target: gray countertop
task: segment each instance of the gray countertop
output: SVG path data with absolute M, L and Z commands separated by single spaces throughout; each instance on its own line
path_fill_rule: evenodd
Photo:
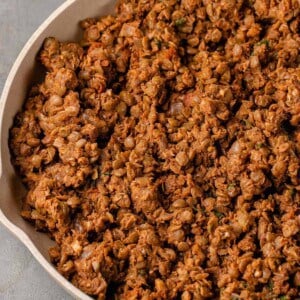
M 0 224 L 0 300 L 7 300 L 68 300 L 73 299 L 63 290 L 57 285 L 35 260 L 26 248 L 11 234 Z M 0 0 L 0 91 L 2 91 L 8 73 L 18 54 L 28 39 L 37 28 L 49 15 L 54 9 L 64 2 L 64 0 Z

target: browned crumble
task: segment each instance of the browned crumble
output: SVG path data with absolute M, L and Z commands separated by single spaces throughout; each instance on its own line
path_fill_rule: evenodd
M 47 38 L 38 58 L 48 71 L 43 83 L 33 88 L 22 112 L 17 115 L 11 132 L 10 145 L 13 162 L 28 190 L 23 206 L 22 216 L 32 222 L 38 230 L 47 232 L 58 244 L 48 252 L 59 272 L 84 292 L 99 299 L 180 299 L 184 300 L 219 299 L 278 299 L 282 300 L 295 299 L 300 296 L 300 159 L 300 6 L 298 0 L 162 0 L 121 0 L 116 9 L 116 15 L 82 21 L 84 37 L 80 44 L 60 42 L 53 38 Z

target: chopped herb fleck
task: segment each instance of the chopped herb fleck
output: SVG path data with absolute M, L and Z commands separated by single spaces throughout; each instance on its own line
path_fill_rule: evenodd
M 195 205 L 193 205 L 192 208 L 194 212 L 198 212 L 198 207 Z M 201 208 L 201 210 L 202 210 L 202 209 Z
M 236 185 L 235 183 L 232 183 L 227 186 L 227 190 L 229 190 L 229 191 L 234 189 Z
M 262 40 L 254 45 L 257 46 L 266 45 L 267 48 L 271 47 L 270 46 L 269 41 L 265 39 L 263 40 Z M 250 54 L 250 56 L 253 56 L 255 53 L 254 48 L 253 50 Z
M 166 190 L 165 183 L 162 183 L 161 185 L 161 189 L 164 194 Z
M 218 218 L 222 218 L 225 216 L 220 212 L 215 210 L 214 213 Z
M 109 172 L 106 172 L 104 173 L 102 174 L 106 176 L 110 176 L 113 175 Z
M 247 120 L 244 120 L 242 121 L 244 125 L 248 127 L 252 127 L 252 126 L 251 122 Z
M 160 40 L 156 39 L 154 39 L 154 41 L 158 48 L 161 49 L 162 45 L 162 42 Z
M 287 298 L 284 294 L 282 297 L 281 295 L 279 299 L 282 300 L 287 300 Z
M 271 280 L 268 284 L 268 287 L 271 292 L 273 289 L 274 284 Z
M 144 276 L 145 276 L 146 272 L 145 270 L 139 270 L 138 273 L 139 275 Z
M 255 147 L 257 150 L 262 148 L 264 145 L 264 143 L 257 143 L 255 146 Z
M 291 197 L 295 196 L 296 194 L 296 190 L 297 189 L 294 188 L 290 189 L 290 193 Z
M 184 18 L 179 18 L 181 19 L 178 19 L 175 21 L 175 25 L 178 27 L 182 26 L 186 23 L 186 19 Z
M 265 39 L 262 40 L 255 45 L 261 46 L 259 45 L 267 45 L 265 46 L 269 47 L 269 41 Z

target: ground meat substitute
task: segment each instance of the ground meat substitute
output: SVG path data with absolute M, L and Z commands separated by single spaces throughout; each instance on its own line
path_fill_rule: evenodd
M 50 249 L 50 256 L 59 271 L 82 291 L 99 299 L 246 299 L 300 299 L 300 175 L 299 171 L 300 139 L 300 6 L 298 0 L 181 0 L 123 0 L 118 3 L 116 15 L 82 21 L 84 37 L 80 44 L 60 42 L 53 38 L 47 38 L 38 57 L 47 70 L 44 81 L 32 89 L 22 112 L 17 115 L 10 135 L 10 146 L 14 164 L 28 190 L 23 206 L 22 216 L 32 222 L 38 230 L 47 232 L 56 242 L 56 247 Z

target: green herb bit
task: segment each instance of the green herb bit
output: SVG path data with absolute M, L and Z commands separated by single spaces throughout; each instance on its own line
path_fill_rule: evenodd
M 104 173 L 102 174 L 106 176 L 110 176 L 113 175 L 109 172 L 106 172 Z
M 251 122 L 247 120 L 243 120 L 243 124 L 248 127 L 252 127 L 252 126 Z
M 290 189 L 290 193 L 291 197 L 295 196 L 296 194 L 296 190 L 297 189 L 294 188 Z
M 182 26 L 186 23 L 186 19 L 184 18 L 179 18 L 181 19 L 178 19 L 175 21 L 175 25 L 178 27 Z
M 197 206 L 198 205 L 192 205 L 192 207 L 193 211 L 197 213 L 199 210 Z M 201 207 L 201 210 L 203 213 L 202 209 Z
M 229 191 L 234 189 L 236 186 L 236 184 L 234 183 L 232 183 L 227 186 L 227 190 L 229 190 Z
M 282 300 L 287 300 L 288 299 L 287 296 L 283 295 L 282 297 L 281 295 L 279 299 Z
M 143 270 L 139 270 L 138 273 L 139 275 L 144 276 L 146 275 L 146 271 L 142 269 Z
M 264 145 L 264 143 L 257 143 L 255 146 L 255 147 L 257 150 L 262 148 Z
M 161 189 L 164 194 L 166 190 L 165 183 L 162 183 L 161 185 Z
M 155 38 L 154 41 L 158 48 L 161 49 L 162 45 L 162 43 L 159 39 Z
M 265 39 L 264 39 L 257 43 L 258 46 L 263 45 L 267 45 L 265 46 L 269 47 L 269 41 Z
M 273 281 L 271 281 L 268 283 L 268 287 L 271 292 L 273 289 L 274 284 Z
M 219 218 L 223 218 L 224 216 L 222 213 L 216 210 L 215 209 L 214 214 Z

